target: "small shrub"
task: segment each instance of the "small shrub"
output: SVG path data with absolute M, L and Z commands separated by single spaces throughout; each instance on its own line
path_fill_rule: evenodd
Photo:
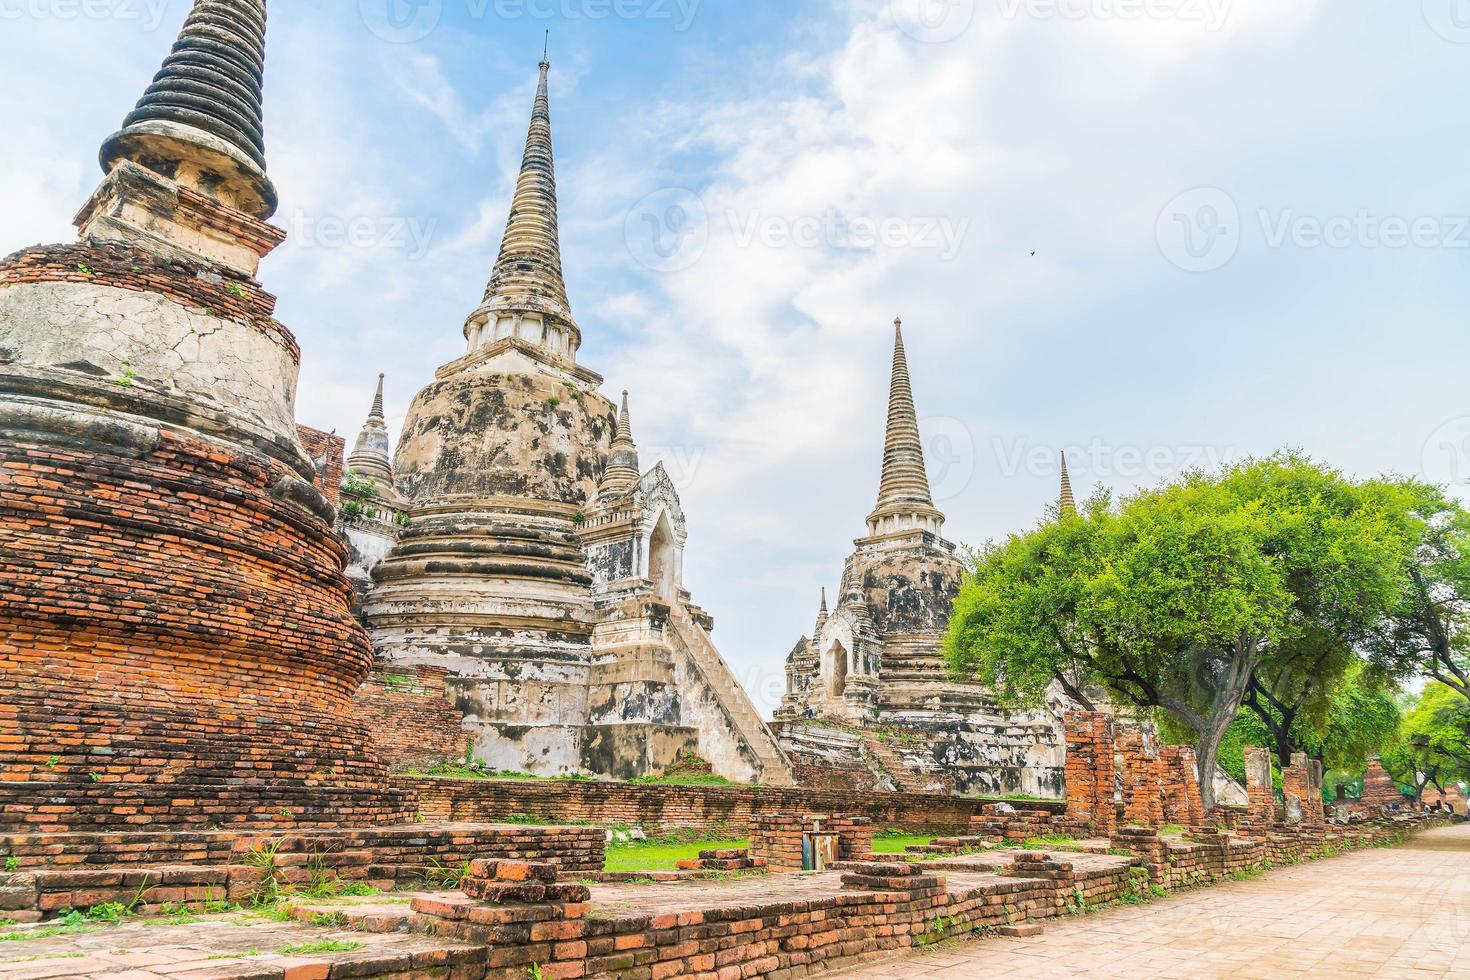
M 432 866 L 425 871 L 424 877 L 427 884 L 440 888 L 449 889 L 457 889 L 470 874 L 470 861 L 464 861 L 460 867 L 447 866 L 436 859 L 431 859 Z

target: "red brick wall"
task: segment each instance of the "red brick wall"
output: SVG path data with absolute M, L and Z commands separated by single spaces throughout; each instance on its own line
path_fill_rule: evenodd
M 398 771 L 426 766 L 445 761 L 458 761 L 465 755 L 471 736 L 462 729 L 463 714 L 446 699 L 445 682 L 448 672 L 445 668 L 426 666 L 398 666 L 380 662 L 353 698 L 351 713 L 367 726 L 379 754 L 390 767 Z
M 1274 788 L 1272 760 L 1272 753 L 1269 749 L 1246 746 L 1244 752 L 1249 815 L 1248 820 L 1251 825 L 1257 827 L 1269 827 L 1277 823 L 1278 811 Z
M 551 822 L 627 824 L 655 833 L 672 829 L 693 829 L 745 834 L 754 815 L 786 812 L 837 813 L 868 817 L 880 832 L 892 827 L 963 835 L 968 829 L 971 817 L 979 813 L 985 801 L 954 797 L 888 793 L 861 795 L 846 792 L 762 787 L 690 787 L 544 781 L 531 782 L 406 778 L 398 781 L 417 795 L 425 818 L 438 821 L 494 822 L 524 815 Z
M 313 483 L 334 506 L 340 506 L 340 493 L 344 470 L 345 438 L 297 424 L 298 436 L 308 456 L 315 464 L 324 458 L 326 462 L 325 473 L 318 472 Z
M 1164 819 L 1166 823 L 1178 824 L 1187 828 L 1203 826 L 1204 811 L 1199 788 L 1197 759 L 1193 748 L 1186 746 L 1165 746 L 1160 749 L 1163 784 Z
M 1104 713 L 1076 711 L 1067 714 L 1064 720 L 1066 751 L 1065 779 L 1067 796 L 1067 822 L 1080 832 L 1088 832 L 1109 837 L 1116 823 L 1115 789 L 1116 773 L 1115 746 L 1112 720 Z
M 74 448 L 25 435 L 0 442 L 0 540 L 5 541 L 0 585 L 0 828 L 44 830 L 249 824 L 291 827 L 408 820 L 414 813 L 402 791 L 392 791 L 363 729 L 346 718 L 349 699 L 372 663 L 368 638 L 349 614 L 344 545 L 320 517 L 279 495 L 282 465 L 162 431 L 155 444 L 129 452 Z
M 1384 808 L 1396 804 L 1403 805 L 1408 801 L 1394 779 L 1383 767 L 1379 760 L 1373 759 L 1364 775 L 1364 783 L 1361 798 L 1362 804 L 1371 808 Z
M 1118 765 L 1123 781 L 1124 822 L 1130 826 L 1157 827 L 1162 826 L 1162 783 L 1157 742 L 1153 730 L 1140 726 L 1119 724 L 1117 728 L 1117 749 Z

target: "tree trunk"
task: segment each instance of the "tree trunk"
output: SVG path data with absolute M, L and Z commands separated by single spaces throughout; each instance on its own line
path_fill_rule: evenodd
M 1295 752 L 1295 745 L 1289 734 L 1290 728 L 1290 723 L 1284 724 L 1275 732 L 1276 750 L 1280 765 L 1284 768 L 1292 765 L 1292 757 Z
M 1195 747 L 1198 770 L 1199 788 L 1203 811 L 1208 815 L 1216 806 L 1213 780 L 1218 758 L 1220 738 L 1200 737 Z

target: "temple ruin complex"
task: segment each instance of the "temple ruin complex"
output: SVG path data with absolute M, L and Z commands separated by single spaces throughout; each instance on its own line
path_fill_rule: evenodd
M 328 980 L 345 977 L 481 980 L 792 980 L 957 940 L 1036 939 L 1051 924 L 1125 903 L 1127 955 L 1154 956 L 1152 899 L 1348 851 L 1423 843 L 1446 884 L 1415 905 L 1414 932 L 1463 957 L 1451 900 L 1465 892 L 1452 864 L 1470 839 L 1446 814 L 1418 812 L 1377 763 L 1351 813 L 1324 807 L 1322 765 L 1298 753 L 1281 768 L 1278 798 L 1270 752 L 1247 747 L 1247 790 L 1204 812 L 1190 747 L 1162 745 L 1153 729 L 1100 710 L 1004 716 L 979 688 L 947 681 L 937 651 L 963 570 L 925 475 L 901 327 L 897 332 L 881 493 L 833 602 L 791 657 L 779 740 L 758 716 L 711 641 L 712 621 L 682 585 L 688 527 L 677 490 L 660 464 L 645 470 L 635 437 L 636 398 L 601 395 L 602 378 L 577 360 L 581 339 L 561 277 L 546 60 L 504 242 L 482 302 L 465 323 L 466 350 L 417 394 L 392 455 L 381 380 L 354 444 L 295 421 L 299 347 L 258 277 L 261 260 L 282 243 L 263 139 L 266 0 L 195 0 L 158 75 L 101 150 L 102 183 L 76 216 L 77 241 L 24 248 L 0 260 L 0 971 L 17 980 Z M 616 869 L 608 843 L 634 830 L 702 842 L 668 869 Z M 484 768 L 523 770 L 516 778 L 449 778 L 417 772 L 419 762 L 469 756 Z M 639 779 L 696 755 L 729 781 L 690 785 Z M 1254 939 L 1232 919 L 1229 944 L 1181 927 L 1192 956 Z M 1376 895 L 1423 894 L 1380 868 Z M 1303 928 L 1258 927 L 1291 954 Z M 1054 798 L 1005 802 L 976 794 L 1016 791 Z

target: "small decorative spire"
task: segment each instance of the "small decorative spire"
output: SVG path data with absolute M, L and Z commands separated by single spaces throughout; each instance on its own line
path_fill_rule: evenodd
M 820 639 L 829 620 L 829 613 L 827 595 L 824 586 L 821 592 L 821 600 L 819 612 L 814 630 L 813 637 L 814 640 Z
M 262 102 L 265 52 L 266 0 L 196 0 L 173 49 L 120 130 L 105 141 L 99 154 L 103 172 L 110 172 L 118 160 L 127 159 L 218 199 L 259 219 L 268 219 L 277 207 L 277 194 L 266 173 Z
M 1061 485 L 1059 511 L 1062 516 L 1072 516 L 1078 513 L 1069 474 L 1065 452 L 1061 453 Z
M 899 530 L 921 527 L 938 534 L 944 517 L 934 506 L 928 480 L 909 373 L 900 318 L 895 320 L 895 341 L 882 476 L 876 509 L 868 519 L 871 534 L 884 533 L 886 519 L 894 518 Z
M 599 490 L 599 499 L 609 499 L 625 492 L 637 483 L 641 476 L 640 461 L 632 433 L 629 408 L 629 394 L 625 389 L 623 393 L 616 431 L 609 458 Z
M 347 461 L 348 470 L 390 488 L 393 483 L 393 474 L 389 452 L 389 436 L 385 421 L 384 408 L 384 375 L 380 374 L 374 400 L 366 421 L 358 437 L 353 451 Z
M 385 374 L 380 373 L 374 402 L 370 411 L 370 418 L 375 418 L 381 421 L 385 419 L 384 408 L 384 390 Z
M 466 322 L 466 335 L 472 347 L 485 342 L 485 328 L 504 318 L 539 319 L 545 329 L 537 341 L 574 360 L 581 334 L 572 316 L 564 282 L 559 242 L 558 208 L 549 102 L 549 61 L 543 60 L 521 167 L 501 248 L 482 303 Z M 552 338 L 553 329 L 565 337 L 559 344 Z

